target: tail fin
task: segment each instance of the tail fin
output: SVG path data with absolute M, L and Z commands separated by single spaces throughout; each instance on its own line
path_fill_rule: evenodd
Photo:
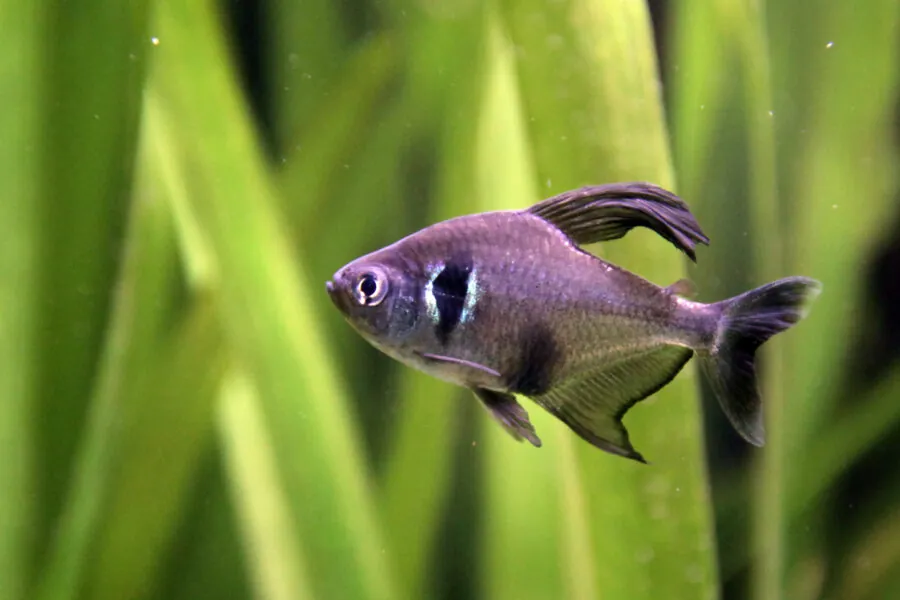
M 734 427 L 746 440 L 761 447 L 766 439 L 760 397 L 756 380 L 755 353 L 758 347 L 774 335 L 789 328 L 805 316 L 805 305 L 819 294 L 822 285 L 817 281 L 802 277 L 790 277 L 773 282 L 730 299 L 714 304 L 722 311 L 711 348 L 698 351 L 701 367 L 710 382 L 722 408 Z

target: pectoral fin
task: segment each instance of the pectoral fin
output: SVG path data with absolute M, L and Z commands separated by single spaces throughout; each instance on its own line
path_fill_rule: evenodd
M 585 187 L 567 192 L 545 200 L 531 207 L 526 211 L 546 220 L 568 235 L 575 243 L 580 245 L 622 238 L 630 229 L 639 226 L 650 228 L 669 241 L 695 261 L 695 244 L 700 243 L 708 245 L 709 241 L 685 203 L 673 193 L 648 183 L 634 182 Z
M 563 382 L 544 394 L 532 399 L 561 420 L 581 437 L 600 449 L 645 463 L 645 459 L 631 444 L 628 433 L 622 423 L 623 416 L 636 403 L 659 390 L 673 379 L 692 355 L 692 349 L 665 345 L 632 354 L 611 362 L 605 362 L 574 380 Z
M 443 363 L 480 371 L 495 378 L 499 378 L 500 374 L 495 370 L 475 362 L 470 361 L 458 358 L 428 353 L 420 353 L 419 355 L 424 359 L 431 361 Z
M 542 443 L 529 419 L 527 412 L 516 400 L 512 394 L 498 392 L 477 387 L 474 392 L 495 419 L 518 441 L 527 440 L 536 447 L 540 447 Z

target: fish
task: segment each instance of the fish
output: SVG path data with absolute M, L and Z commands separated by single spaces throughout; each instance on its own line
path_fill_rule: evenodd
M 756 379 L 756 351 L 764 342 L 800 321 L 823 286 L 816 280 L 800 276 L 786 277 L 725 300 L 711 303 L 694 302 L 693 285 L 683 278 L 664 288 L 582 249 L 585 245 L 619 239 L 636 226 L 651 229 L 696 263 L 696 246 L 710 242 L 685 202 L 672 192 L 646 181 L 584 186 L 546 199 L 526 209 L 493 211 L 459 216 L 432 225 L 352 261 L 337 270 L 325 286 L 330 299 L 349 324 L 368 342 L 391 358 L 447 382 L 470 389 L 493 418 L 515 439 L 543 446 L 526 410 L 516 397 L 524 397 L 553 415 L 587 443 L 612 454 L 647 463 L 631 442 L 622 418 L 634 405 L 668 385 L 694 355 L 731 425 L 741 437 L 757 447 L 766 443 L 762 403 Z

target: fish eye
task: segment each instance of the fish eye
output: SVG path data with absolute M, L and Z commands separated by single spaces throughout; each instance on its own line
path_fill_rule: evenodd
M 384 299 L 388 287 L 386 278 L 383 273 L 375 271 L 369 271 L 362 274 L 357 281 L 355 297 L 358 303 L 365 306 L 374 306 L 380 303 Z

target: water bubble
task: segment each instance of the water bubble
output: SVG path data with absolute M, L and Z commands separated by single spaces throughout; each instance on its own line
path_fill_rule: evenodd
M 768 114 L 771 117 L 775 116 L 774 115 L 774 111 L 770 110 L 769 109 Z
M 834 42 L 832 41 L 828 41 L 826 45 L 826 49 L 829 49 L 833 47 L 834 46 Z
M 552 183 L 551 179 L 548 178 L 546 182 L 547 189 L 548 187 L 549 189 L 552 185 Z
M 837 204 L 833 204 L 832 207 L 832 209 L 837 209 L 838 207 L 838 205 Z
M 159 38 L 155 36 L 154 36 L 150 38 L 151 43 L 155 46 L 158 46 L 159 44 Z

